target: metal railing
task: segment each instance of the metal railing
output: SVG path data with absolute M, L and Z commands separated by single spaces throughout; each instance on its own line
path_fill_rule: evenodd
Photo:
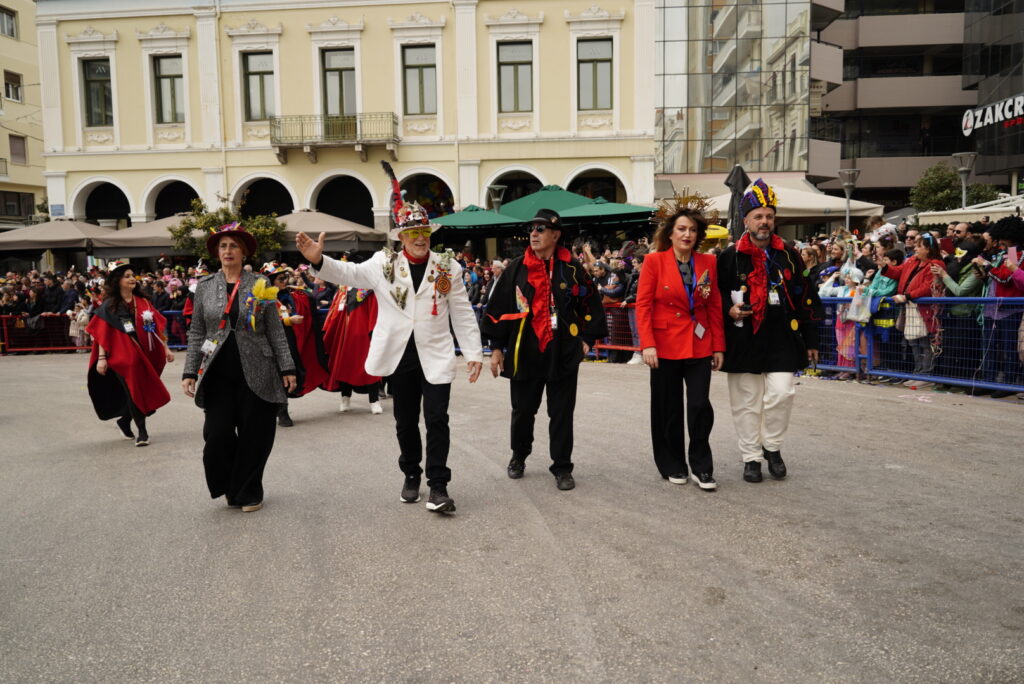
M 366 143 L 394 143 L 399 141 L 398 118 L 394 112 L 380 112 L 340 116 L 304 115 L 270 117 L 270 136 L 271 144 L 277 146 L 327 146 Z

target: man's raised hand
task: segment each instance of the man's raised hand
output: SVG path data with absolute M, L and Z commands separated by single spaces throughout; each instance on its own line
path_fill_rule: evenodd
M 319 265 L 322 261 L 325 239 L 325 232 L 320 232 L 317 242 L 303 232 L 299 232 L 296 237 L 296 246 L 305 259 L 314 265 Z

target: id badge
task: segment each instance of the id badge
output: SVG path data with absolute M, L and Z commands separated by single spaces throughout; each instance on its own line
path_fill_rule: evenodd
M 552 331 L 556 331 L 558 328 L 558 316 L 556 311 L 552 310 L 550 315 L 551 323 L 551 327 Z
M 136 331 L 133 323 L 129 322 L 124 322 L 123 326 L 125 331 L 125 332 L 130 334 Z
M 698 339 L 703 339 L 706 332 L 704 326 L 697 322 L 694 331 L 695 334 Z
M 774 289 L 769 292 L 768 301 L 769 305 L 774 306 L 780 305 L 780 299 L 779 294 L 777 290 Z
M 216 340 L 208 339 L 204 341 L 201 347 L 201 352 L 208 355 L 213 353 L 217 345 Z

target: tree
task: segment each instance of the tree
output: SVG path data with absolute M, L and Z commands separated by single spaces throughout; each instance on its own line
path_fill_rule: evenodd
M 204 259 L 210 259 L 206 249 L 206 239 L 211 232 L 226 224 L 240 222 L 255 239 L 257 243 L 257 254 L 251 256 L 259 262 L 262 255 L 280 250 L 284 235 L 284 225 L 279 222 L 276 214 L 247 217 L 243 219 L 240 213 L 240 207 L 236 208 L 226 204 L 211 212 L 199 198 L 193 200 L 191 213 L 183 218 L 178 225 L 169 229 L 177 250 L 186 251 Z
M 918 212 L 935 211 L 942 211 L 959 208 L 962 200 L 960 179 L 956 171 L 943 161 L 926 170 L 910 192 L 910 201 Z M 995 186 L 979 183 L 970 183 L 967 188 L 968 206 L 997 199 L 999 192 Z

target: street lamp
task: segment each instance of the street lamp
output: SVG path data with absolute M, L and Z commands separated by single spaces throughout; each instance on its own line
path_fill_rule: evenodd
M 850 231 L 850 208 L 851 196 L 860 173 L 859 169 L 852 168 L 850 169 L 840 169 L 837 174 L 841 180 L 846 199 L 845 216 L 846 223 L 845 224 L 847 231 Z
M 492 211 L 499 212 L 503 201 L 503 196 L 508 186 L 497 184 L 487 186 L 488 195 Z
M 957 170 L 961 180 L 962 200 L 962 208 L 966 208 L 967 204 L 967 181 L 977 157 L 977 152 L 960 152 L 952 154 L 958 165 Z

